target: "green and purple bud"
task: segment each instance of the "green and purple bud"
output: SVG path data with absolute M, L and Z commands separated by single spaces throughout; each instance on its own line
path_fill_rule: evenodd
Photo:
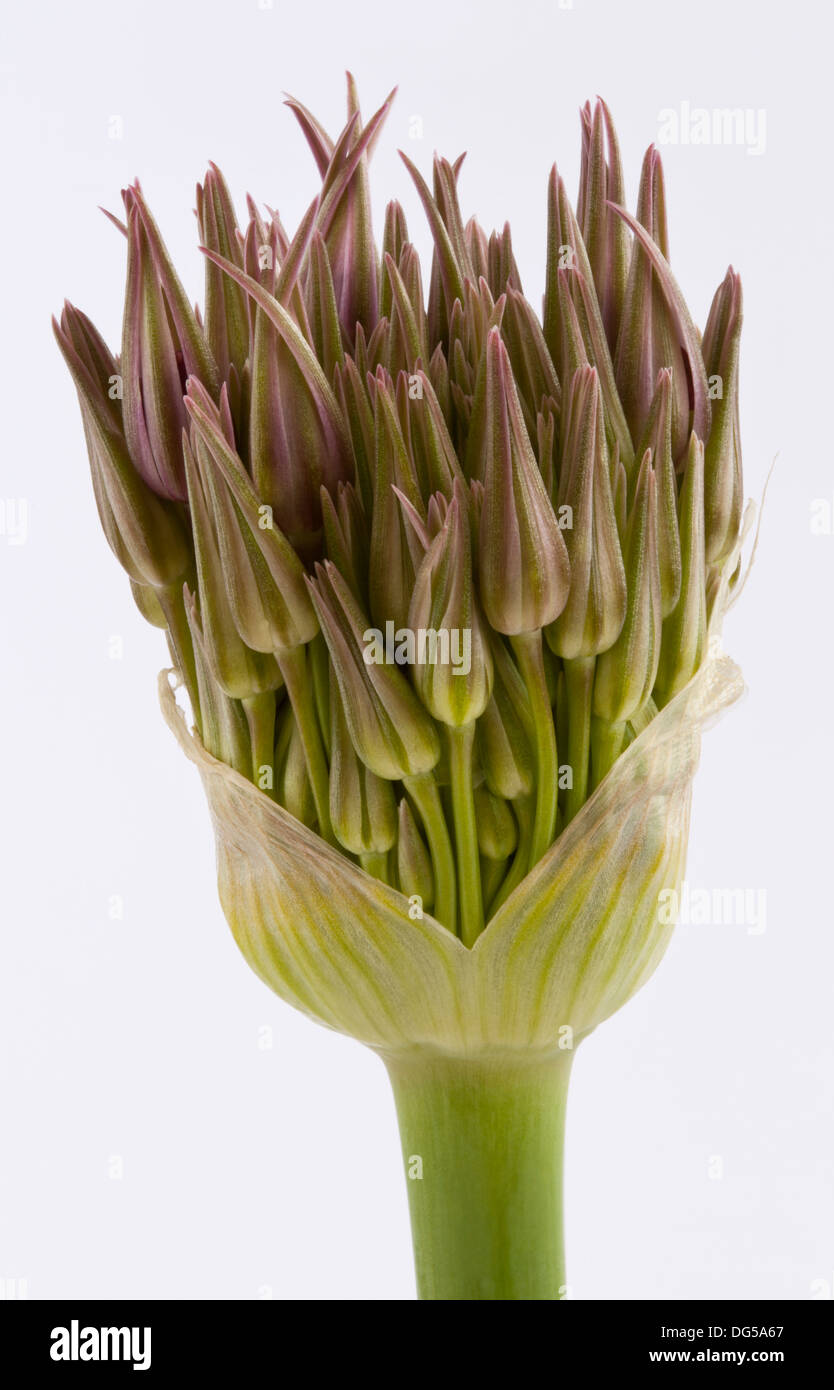
M 483 607 L 491 626 L 500 632 L 511 635 L 535 631 L 554 621 L 568 600 L 570 567 L 564 539 L 541 477 L 526 428 L 506 349 L 496 328 L 488 334 L 483 478 L 484 492 L 479 541 L 479 586 Z

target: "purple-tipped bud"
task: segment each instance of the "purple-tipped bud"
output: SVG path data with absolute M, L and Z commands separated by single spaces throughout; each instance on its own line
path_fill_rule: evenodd
M 191 547 L 178 511 L 151 489 L 135 467 L 129 454 L 122 425 L 121 393 L 122 377 L 117 362 L 88 318 L 67 302 L 59 322 L 52 320 L 55 336 L 76 388 L 81 411 L 97 508 L 106 539 L 122 567 L 136 584 L 164 588 L 182 579 L 191 562 Z
M 570 564 L 570 590 L 567 603 L 555 622 L 545 630 L 550 649 L 566 659 L 595 656 L 612 646 L 622 629 L 626 608 L 626 579 L 618 534 L 604 435 L 602 398 L 596 371 L 590 367 L 579 368 L 571 382 L 566 420 L 567 433 L 562 452 L 560 507 L 570 508 L 571 526 L 564 532 Z
M 206 268 L 204 322 L 206 339 L 223 380 L 227 380 L 232 366 L 241 374 L 250 351 L 250 321 L 248 301 L 243 289 L 223 274 L 217 264 L 207 259 Z M 213 162 L 209 167 L 203 184 L 197 186 L 197 216 L 201 243 L 244 270 L 244 240 L 238 225 L 230 192 L 219 168 Z
M 214 396 L 219 390 L 219 373 L 204 336 L 137 184 L 123 192 L 127 218 L 128 261 L 122 348 L 122 374 L 124 382 L 123 416 L 126 441 L 134 464 L 149 486 L 161 496 L 183 502 L 187 494 L 181 439 L 188 424 L 183 399 L 186 379 L 193 374 Z
M 625 203 L 625 187 L 618 142 L 609 110 L 601 99 L 592 108 L 588 102 L 582 110 L 582 156 L 578 205 L 578 218 L 592 271 L 605 331 L 611 352 L 616 345 L 628 274 L 629 242 L 627 230 L 608 206 L 609 202 L 621 205 Z
M 659 154 L 651 146 L 644 161 L 636 220 L 621 207 L 612 208 L 635 233 L 630 270 L 615 357 L 615 371 L 619 392 L 633 439 L 640 440 L 646 429 L 659 370 L 669 368 L 672 374 L 672 454 L 676 462 L 685 454 L 691 429 L 704 438 L 709 428 L 710 410 L 706 377 L 698 334 L 665 255 L 652 234 L 652 229 L 664 240 L 665 219 L 662 215 L 662 179 Z
M 485 402 L 484 495 L 479 544 L 479 584 L 483 606 L 489 622 L 497 631 L 513 635 L 538 630 L 556 619 L 564 606 L 569 592 L 570 568 L 565 543 L 538 468 L 524 421 L 507 353 L 496 328 L 488 336 Z
M 733 548 L 740 528 L 743 498 L 739 419 L 739 354 L 743 309 L 740 277 L 730 268 L 714 297 L 703 338 L 703 350 L 713 404 L 711 429 L 706 443 L 704 459 L 704 501 L 706 525 L 706 556 L 708 565 L 720 563 Z
M 659 373 L 645 432 L 638 450 L 638 456 L 642 458 L 647 449 L 651 450 L 653 466 L 658 482 L 658 516 L 657 535 L 663 615 L 668 616 L 678 602 L 681 582 L 681 556 L 677 509 L 678 505 L 677 479 L 671 444 L 672 434 L 672 373 L 665 369 Z
M 231 423 L 224 387 L 219 410 L 198 383 L 191 381 L 186 403 L 192 426 L 192 438 L 204 487 L 201 495 L 209 509 L 217 540 L 231 613 L 240 638 L 256 652 L 271 653 L 287 651 L 311 641 L 319 628 L 304 581 L 304 566 L 274 521 L 269 508 L 261 502 L 234 446 Z

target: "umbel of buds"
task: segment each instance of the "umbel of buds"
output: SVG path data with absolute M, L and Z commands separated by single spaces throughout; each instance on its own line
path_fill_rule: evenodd
M 250 198 L 242 222 L 216 165 L 197 188 L 196 213 L 206 278 L 204 308 L 191 306 L 138 182 L 123 192 L 127 268 L 122 346 L 115 356 L 86 316 L 67 303 L 54 330 L 79 397 L 99 518 L 143 617 L 166 632 L 175 675 L 161 677 L 163 713 L 204 780 L 216 832 L 221 902 L 244 957 L 274 992 L 323 1024 L 358 1038 L 383 1056 L 393 1083 L 406 1162 L 420 1297 L 439 1299 L 558 1299 L 565 1294 L 560 1212 L 562 1129 L 570 1061 L 581 1039 L 629 998 L 655 969 L 672 930 L 657 897 L 680 886 L 701 725 L 740 693 L 740 673 L 720 651 L 719 626 L 739 573 L 743 526 L 738 398 L 741 283 L 729 269 L 699 333 L 671 270 L 662 164 L 653 146 L 644 157 L 635 214 L 627 211 L 618 140 L 604 103 L 582 109 L 582 168 L 576 212 L 555 166 L 548 179 L 545 294 L 541 319 L 525 297 L 508 226 L 489 235 L 459 209 L 461 160 L 434 159 L 432 187 L 404 157 L 434 239 L 426 277 L 398 202 L 388 203 L 380 247 L 372 237 L 368 167 L 392 97 L 365 123 L 349 77 L 347 123 L 334 141 L 300 102 L 290 100 L 322 181 L 294 236 Z M 186 692 L 192 728 L 175 702 L 175 684 Z

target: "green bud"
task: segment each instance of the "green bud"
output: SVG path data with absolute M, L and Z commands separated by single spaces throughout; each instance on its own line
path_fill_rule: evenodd
M 704 501 L 704 446 L 693 433 L 690 439 L 684 474 L 680 503 L 680 515 L 682 566 L 682 581 L 680 597 L 676 606 L 663 623 L 661 649 L 654 694 L 658 705 L 663 706 L 685 686 L 701 665 L 707 642 L 707 612 L 705 574 Z
M 404 520 L 395 488 L 422 514 L 423 506 L 413 465 L 406 447 L 389 384 L 380 376 L 375 381 L 375 466 L 373 512 L 370 543 L 369 576 L 369 596 L 371 616 L 381 629 L 390 620 L 398 627 L 406 626 L 416 570 L 422 560 L 422 549 Z
M 252 779 L 252 763 L 250 733 L 245 713 L 239 701 L 228 696 L 214 678 L 204 639 L 196 598 L 185 585 L 183 589 L 184 607 L 192 645 L 200 710 L 200 731 L 204 746 L 218 760 L 226 763 L 248 779 Z
M 277 800 L 289 814 L 309 828 L 314 828 L 317 822 L 315 799 L 309 777 L 302 739 L 292 707 L 287 703 L 279 719 L 275 753 L 275 779 Z
M 502 861 L 508 858 L 516 849 L 518 837 L 516 821 L 506 801 L 492 794 L 486 786 L 475 788 L 474 796 L 479 853 L 489 860 Z
M 340 699 L 335 693 L 330 700 L 331 726 L 330 810 L 333 831 L 344 848 L 354 854 L 385 853 L 394 846 L 397 835 L 397 813 L 392 783 L 377 776 L 358 758 L 348 731 Z
M 657 487 L 650 456 L 647 452 L 641 465 L 633 507 L 627 524 L 623 553 L 628 591 L 625 619 L 617 641 L 598 658 L 594 688 L 594 714 L 611 724 L 621 724 L 638 711 L 651 694 L 656 675 L 659 656 L 662 617 L 656 529 L 657 519 Z
M 167 619 L 154 587 L 150 585 L 140 584 L 131 579 L 130 585 L 133 598 L 140 613 L 150 625 L 163 630 L 167 629 Z
M 441 530 L 432 543 L 417 573 L 408 618 L 409 625 L 416 639 L 417 657 L 411 673 L 421 699 L 436 720 L 454 727 L 466 726 L 481 715 L 490 698 L 493 671 L 491 655 L 473 587 L 470 530 L 465 486 L 459 478 Z M 432 648 L 421 641 L 420 634 L 433 635 Z
M 386 664 L 381 646 L 345 580 L 330 561 L 316 565 L 316 579 L 307 583 L 331 657 L 342 700 L 346 721 L 356 751 L 366 766 L 382 778 L 397 780 L 432 770 L 441 754 L 437 730 L 403 675 L 394 664 Z
M 495 638 L 492 644 L 494 663 L 494 679 L 492 696 L 477 725 L 477 747 L 486 785 L 495 796 L 511 801 L 532 792 L 534 784 L 534 763 L 529 702 L 525 686 L 512 658 L 501 639 Z
M 204 653 L 215 679 L 225 693 L 232 698 L 243 699 L 278 687 L 282 681 L 274 657 L 253 651 L 240 636 L 226 589 L 217 534 L 205 478 L 186 434 L 182 444 L 195 547 Z
M 399 832 L 397 846 L 397 862 L 400 890 L 408 898 L 419 897 L 425 911 L 432 912 L 435 899 L 435 886 L 430 856 L 407 801 L 404 797 L 399 804 Z

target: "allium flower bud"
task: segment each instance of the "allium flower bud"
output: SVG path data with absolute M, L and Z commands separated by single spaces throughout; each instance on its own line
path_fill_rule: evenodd
M 663 617 L 677 605 L 681 582 L 681 559 L 677 509 L 678 502 L 676 473 L 672 453 L 672 373 L 666 369 L 659 371 L 656 387 L 639 452 L 641 459 L 647 450 L 651 450 L 653 467 L 658 480 L 658 507 L 657 536 Z
M 188 438 L 184 435 L 182 444 L 195 545 L 203 648 L 213 676 L 226 694 L 233 698 L 244 699 L 276 688 L 282 681 L 274 658 L 252 650 L 241 637 L 235 622 L 225 585 L 217 533 L 204 477 Z
M 595 283 L 598 287 L 601 315 L 609 345 L 613 352 L 616 345 L 628 274 L 629 248 L 627 231 L 611 210 L 609 203 L 625 204 L 625 186 L 618 142 L 609 110 L 603 101 L 598 100 L 592 108 L 589 102 L 582 109 L 582 157 L 577 215 Z
M 243 286 L 257 307 L 252 367 L 251 405 L 249 415 L 249 460 L 254 485 L 264 504 L 272 507 L 279 528 L 306 562 L 321 553 L 320 486 L 334 492 L 339 480 L 350 480 L 353 473 L 348 436 L 336 398 L 311 348 L 286 309 L 257 282 L 229 262 L 207 252 L 235 282 Z M 297 258 L 306 238 L 299 235 L 295 244 Z M 283 292 L 288 294 L 292 287 L 290 276 L 285 278 Z
M 391 781 L 375 776 L 358 757 L 348 731 L 339 695 L 334 693 L 330 701 L 331 716 L 330 816 L 336 837 L 345 849 L 356 855 L 385 854 L 395 845 L 397 837 L 397 808 Z
M 288 651 L 311 640 L 318 629 L 300 561 L 258 497 L 235 449 L 225 392 L 221 394 L 220 411 L 197 382 L 191 380 L 186 401 L 204 485 L 203 495 L 212 515 L 231 613 L 241 639 L 255 651 L 270 653 Z
M 232 367 L 241 375 L 250 352 L 250 317 L 247 296 L 241 287 L 224 274 L 216 263 L 207 258 L 205 270 L 205 337 L 222 379 L 227 381 Z M 211 163 L 202 185 L 197 184 L 196 209 L 201 241 L 207 248 L 244 269 L 244 240 L 237 222 L 232 199 L 224 177 L 216 164 Z
M 707 640 L 707 602 L 705 578 L 704 497 L 704 446 L 693 433 L 691 437 L 684 471 L 680 507 L 680 533 L 682 564 L 682 579 L 680 595 L 676 606 L 664 620 L 654 698 L 661 707 L 684 688 L 702 663 Z
M 470 723 L 482 714 L 490 697 L 492 685 L 492 659 L 473 587 L 470 532 L 465 485 L 458 479 L 444 523 L 422 563 L 415 580 L 408 621 L 417 642 L 417 655 L 413 670 L 414 682 L 424 704 L 437 721 L 458 728 Z
M 690 429 L 704 439 L 709 431 L 710 411 L 707 382 L 698 334 L 661 247 L 653 240 L 652 229 L 662 236 L 662 172 L 658 153 L 650 146 L 644 162 L 637 219 L 619 206 L 613 209 L 633 231 L 635 238 L 615 360 L 616 381 L 633 438 L 639 440 L 646 429 L 659 369 L 672 369 L 672 451 L 676 464 L 686 450 Z
M 316 582 L 309 582 L 311 596 L 328 646 L 341 696 L 347 725 L 357 753 L 367 767 L 381 777 L 396 780 L 432 770 L 440 755 L 439 738 L 432 722 L 397 667 L 386 663 L 371 639 L 365 637 L 372 629 L 347 585 L 330 561 L 316 567 Z
M 164 588 L 181 580 L 191 563 L 191 548 L 182 522 L 175 508 L 153 491 L 134 466 L 125 441 L 117 389 L 121 379 L 118 364 L 88 318 L 67 302 L 59 323 L 53 319 L 55 336 L 75 384 L 80 405 L 97 508 L 105 536 L 118 561 L 136 584 Z
M 182 501 L 187 493 L 181 440 L 187 421 L 183 400 L 187 376 L 196 375 L 212 395 L 219 390 L 218 370 L 200 327 L 137 184 L 123 193 L 127 217 L 128 262 L 122 349 L 122 373 L 124 381 L 123 417 L 126 441 L 136 467 L 149 486 L 161 496 Z
M 569 588 L 570 570 L 565 542 L 543 484 L 524 423 L 508 357 L 497 328 L 489 332 L 487 347 L 486 427 L 484 469 L 484 498 L 480 524 L 479 575 L 480 592 L 487 619 L 496 630 L 511 635 L 535 631 L 554 621 L 566 603 Z
M 405 897 L 418 900 L 422 910 L 430 913 L 434 905 L 434 882 L 431 859 L 406 798 L 402 798 L 399 804 L 397 859 L 400 890 Z
M 657 547 L 657 483 L 648 452 L 641 465 L 635 496 L 624 539 L 623 554 L 628 591 L 625 619 L 617 641 L 598 659 L 594 695 L 594 713 L 610 724 L 621 724 L 637 712 L 651 695 L 658 664 L 662 620 L 659 565 Z
M 559 502 L 571 508 L 572 526 L 564 532 L 570 565 L 570 591 L 563 611 L 545 631 L 551 649 L 564 658 L 592 657 L 612 646 L 621 631 L 626 609 L 626 580 L 618 534 L 604 437 L 602 400 L 596 371 L 591 367 L 582 367 L 573 375 L 565 416 L 566 435 L 562 451 L 562 478 Z
M 488 788 L 482 786 L 475 789 L 474 796 L 477 826 L 479 852 L 487 859 L 498 861 L 506 860 L 515 850 L 518 839 L 517 825 L 505 801 L 491 793 Z
M 725 559 L 734 546 L 741 522 L 742 504 L 742 478 L 739 421 L 739 352 L 742 321 L 742 294 L 740 278 L 730 267 L 713 300 L 703 338 L 703 354 L 710 381 L 720 392 L 713 406 L 711 429 L 706 443 L 704 461 L 704 491 L 706 558 L 709 565 L 718 564 Z

